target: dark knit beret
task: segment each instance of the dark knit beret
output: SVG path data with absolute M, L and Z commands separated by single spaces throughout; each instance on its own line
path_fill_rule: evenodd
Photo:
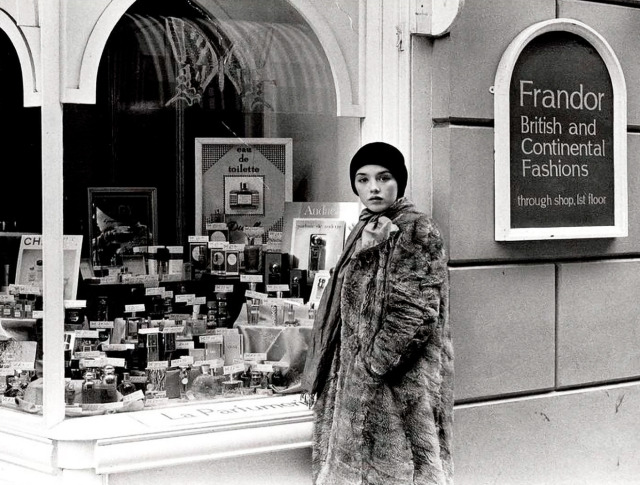
M 353 192 L 358 196 L 355 186 L 355 175 L 360 168 L 366 165 L 379 165 L 388 169 L 397 182 L 398 188 L 398 198 L 403 197 L 407 184 L 408 174 L 403 155 L 396 147 L 384 142 L 373 142 L 364 145 L 356 152 L 351 161 L 350 166 L 350 179 Z

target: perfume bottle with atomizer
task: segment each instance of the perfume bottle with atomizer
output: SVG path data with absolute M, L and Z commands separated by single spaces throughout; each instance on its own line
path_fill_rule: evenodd
M 309 271 L 317 271 L 325 269 L 326 259 L 326 234 L 313 234 L 310 236 L 309 247 L 309 260 L 308 267 Z

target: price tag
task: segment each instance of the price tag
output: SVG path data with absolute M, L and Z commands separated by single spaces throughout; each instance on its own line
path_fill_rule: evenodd
M 173 290 L 166 290 L 165 289 L 164 298 L 168 298 L 173 299 L 174 295 L 174 294 Z
M 265 353 L 244 353 L 243 357 L 245 361 L 263 361 L 267 359 L 267 354 Z
M 234 286 L 232 285 L 215 285 L 214 290 L 215 293 L 232 293 L 234 290 Z
M 121 351 L 134 350 L 135 348 L 135 344 L 102 344 L 101 348 L 104 352 L 113 351 Z
M 125 359 L 121 358 L 106 358 L 105 360 L 104 358 L 105 365 L 110 365 L 114 367 L 126 367 L 126 364 Z
M 125 305 L 125 312 L 127 313 L 144 312 L 145 310 L 145 305 L 143 304 L 134 304 L 130 305 Z
M 270 364 L 256 364 L 252 369 L 260 372 L 269 373 L 273 372 L 273 366 Z
M 196 305 L 206 305 L 206 297 L 195 297 L 193 301 L 193 304 Z
M 244 364 L 232 364 L 234 365 L 223 366 L 223 373 L 224 375 L 228 375 L 240 372 L 244 372 L 245 369 Z
M 193 356 L 183 356 L 183 357 L 176 359 L 171 360 L 171 367 L 188 366 L 193 364 L 194 360 Z
M 209 241 L 208 244 L 208 248 L 211 249 L 217 249 L 222 250 L 226 249 L 229 245 L 227 242 L 217 241 Z
M 123 403 L 121 400 L 120 402 L 104 403 L 84 403 L 80 405 L 83 410 L 91 411 L 96 410 L 115 410 L 123 408 Z
M 82 368 L 91 368 L 102 367 L 106 364 L 104 364 L 104 360 L 102 358 L 98 358 L 96 359 L 80 359 L 79 364 L 81 369 Z
M 147 369 L 156 370 L 163 369 L 167 369 L 169 366 L 169 362 L 167 361 L 149 361 L 147 364 Z
M 237 251 L 241 252 L 244 251 L 244 244 L 229 244 L 226 249 L 229 251 Z
M 195 343 L 191 340 L 186 340 L 184 341 L 176 341 L 176 349 L 179 350 L 185 350 L 194 349 L 195 347 Z
M 241 282 L 250 283 L 262 283 L 263 279 L 263 275 L 255 275 L 241 274 L 240 276 L 240 280 Z
M 206 223 L 205 226 L 206 230 L 226 230 L 228 227 L 226 223 L 222 222 L 212 222 L 210 223 Z
M 144 398 L 144 394 L 142 390 L 138 390 L 130 394 L 123 396 L 122 403 L 127 403 L 132 402 L 138 400 L 143 400 Z
M 169 403 L 169 399 L 165 397 L 155 397 L 153 398 L 147 398 L 144 405 L 145 407 L 164 406 L 168 404 Z
M 142 328 L 138 329 L 138 334 L 144 335 L 145 334 L 156 334 L 160 333 L 160 329 L 156 327 L 154 328 Z
M 199 337 L 199 341 L 202 343 L 217 343 L 222 344 L 223 342 L 223 335 L 203 335 Z
M 15 302 L 15 295 L 9 294 L 1 294 L 0 297 L 0 303 L 10 303 Z
M 132 248 L 132 252 L 135 254 L 145 253 L 147 250 L 147 246 L 135 246 Z
M 99 338 L 99 331 L 97 330 L 76 330 L 75 333 L 76 338 L 81 339 L 95 339 Z
M 209 365 L 212 368 L 216 368 L 223 367 L 224 365 L 224 359 L 220 358 L 216 358 L 216 359 L 205 360 L 199 361 L 195 361 L 193 364 L 194 367 L 199 366 L 205 365 Z
M 164 326 L 164 327 L 162 331 L 163 334 L 173 333 L 175 334 L 184 332 L 184 327 L 182 326 Z
M 289 285 L 285 284 L 275 284 L 271 285 L 267 285 L 266 288 L 268 292 L 286 292 L 290 291 Z
M 16 361 L 11 363 L 14 369 L 19 370 L 35 370 L 34 365 L 34 364 L 35 363 L 31 362 Z
M 141 375 L 143 376 L 130 376 L 130 379 L 132 383 L 137 384 L 145 384 L 147 381 L 147 376 L 145 375 Z
M 9 397 L 1 396 L 0 398 L 0 402 L 4 405 L 14 405 L 16 404 L 15 397 Z
M 249 298 L 262 300 L 266 300 L 269 298 L 266 294 L 253 291 L 249 290 L 245 290 L 245 298 Z
M 195 298 L 195 294 L 181 294 L 175 296 L 175 302 L 178 303 L 185 303 L 188 305 L 192 305 Z
M 90 328 L 95 329 L 113 329 L 114 327 L 114 321 L 90 321 L 89 324 Z
M 65 309 L 86 308 L 86 300 L 64 300 L 64 307 Z
M 89 351 L 85 352 L 77 351 L 79 352 L 75 352 L 75 358 L 82 359 L 99 359 L 106 356 L 104 353 L 99 351 Z
M 145 288 L 145 295 L 148 296 L 164 296 L 165 290 L 164 288 L 160 287 L 148 287 L 150 288 Z
M 192 235 L 188 236 L 188 242 L 191 243 L 208 243 L 209 239 L 208 236 L 204 235 L 205 236 L 199 235 Z
M 183 246 L 166 246 L 170 254 L 183 254 L 184 250 Z
M 44 311 L 42 310 L 34 310 L 32 313 L 32 317 L 35 319 L 43 319 L 44 317 Z
M 181 281 L 182 279 L 182 274 L 175 274 L 171 273 L 173 274 L 163 274 L 162 277 L 162 281 L 165 282 L 172 282 Z

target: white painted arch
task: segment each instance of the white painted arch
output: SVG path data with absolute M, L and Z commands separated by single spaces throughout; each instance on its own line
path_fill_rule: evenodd
M 33 39 L 38 41 L 34 47 L 37 51 L 33 52 L 24 32 L 19 28 L 13 18 L 4 11 L 0 9 L 0 29 L 8 36 L 16 51 L 18 57 L 21 70 L 23 86 L 23 102 L 25 107 L 41 106 L 41 94 L 38 87 L 38 72 L 40 68 L 40 63 L 38 62 L 39 46 L 39 39 Z
M 337 116 L 347 116 L 364 117 L 364 106 L 354 100 L 353 86 L 359 86 L 359 80 L 353 83 L 350 78 L 346 60 L 334 35 L 329 25 L 309 0 L 288 0 L 308 23 L 320 41 L 329 62 L 336 90 Z M 114 27 L 130 6 L 134 4 L 136 0 L 113 0 L 108 5 L 98 19 L 90 35 L 82 56 L 78 84 L 78 88 L 67 88 L 64 92 L 63 102 L 74 103 L 94 104 L 96 100 L 96 89 L 99 63 L 106 43 Z
M 495 204 L 495 241 L 501 241 L 626 237 L 628 233 L 627 145 L 627 91 L 623 70 L 615 53 L 604 37 L 587 25 L 574 19 L 560 18 L 536 23 L 523 30 L 511 43 L 503 54 L 496 73 L 494 85 L 494 98 Z M 615 224 L 611 226 L 562 227 L 540 228 L 511 228 L 510 198 L 510 120 L 509 89 L 513 70 L 524 48 L 533 40 L 543 34 L 558 31 L 572 33 L 583 38 L 597 51 L 607 68 L 613 88 L 613 130 L 615 135 L 613 151 L 614 163 L 614 193 L 615 205 L 614 214 Z

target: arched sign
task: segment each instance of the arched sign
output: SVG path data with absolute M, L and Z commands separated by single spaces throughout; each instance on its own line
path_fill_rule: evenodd
M 495 94 L 495 130 L 496 240 L 566 239 L 571 238 L 622 237 L 627 235 L 626 124 L 626 90 L 619 63 L 605 41 L 591 29 L 577 21 L 560 19 L 541 23 L 529 28 L 516 38 L 504 55 L 496 77 Z

